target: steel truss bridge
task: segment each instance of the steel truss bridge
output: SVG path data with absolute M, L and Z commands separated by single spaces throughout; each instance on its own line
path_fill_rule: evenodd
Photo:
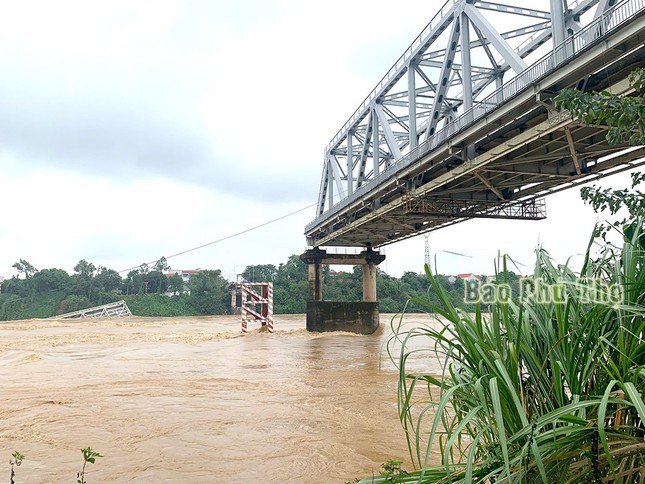
M 552 99 L 558 91 L 569 86 L 586 91 L 606 90 L 621 95 L 632 95 L 627 78 L 632 68 L 643 65 L 645 0 L 549 0 L 549 11 L 532 8 L 536 3 L 510 0 L 508 5 L 486 0 L 449 0 L 344 124 L 326 147 L 316 217 L 305 229 L 309 246 L 381 246 L 476 217 L 523 219 L 542 219 L 546 214 L 542 196 L 645 163 L 645 149 L 609 145 L 605 139 L 607 126 L 587 126 L 554 107 Z

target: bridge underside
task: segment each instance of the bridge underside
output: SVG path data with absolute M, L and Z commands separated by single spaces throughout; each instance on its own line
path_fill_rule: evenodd
M 567 87 L 575 87 L 588 91 L 609 90 L 617 94 L 631 95 L 627 78 L 633 68 L 643 65 L 643 21 L 636 21 L 630 30 L 570 61 L 553 74 L 541 80 L 454 136 L 445 143 L 420 157 L 335 213 L 331 213 L 306 229 L 308 243 L 313 246 L 381 246 L 473 218 L 541 219 L 546 216 L 542 196 L 581 184 L 600 177 L 641 166 L 645 161 L 645 149 L 608 145 L 606 126 L 587 126 L 556 110 L 552 102 L 553 93 Z

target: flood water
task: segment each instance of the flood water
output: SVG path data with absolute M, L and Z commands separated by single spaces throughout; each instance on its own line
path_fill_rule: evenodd
M 74 482 L 82 463 L 80 448 L 90 446 L 105 455 L 88 468 L 87 482 L 341 482 L 378 473 L 381 464 L 391 458 L 400 458 L 410 467 L 405 438 L 397 416 L 396 387 L 398 375 L 383 346 L 389 335 L 389 316 L 382 315 L 383 326 L 376 335 L 362 336 L 344 333 L 310 334 L 304 329 L 304 315 L 278 316 L 274 335 L 256 330 L 242 336 L 238 316 L 187 318 L 139 318 L 79 321 L 31 321 L 0 323 L 0 462 L 7 463 L 11 452 L 18 449 L 27 458 L 17 472 L 18 482 Z M 407 323 L 429 322 L 428 315 L 406 315 Z M 421 360 L 427 371 L 439 372 L 438 361 Z

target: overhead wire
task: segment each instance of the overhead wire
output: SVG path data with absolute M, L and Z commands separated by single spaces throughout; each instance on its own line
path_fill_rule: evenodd
M 166 260 L 190 253 L 204 248 L 245 234 L 258 229 L 282 220 L 309 209 L 317 205 L 314 203 L 266 222 L 253 226 L 243 230 L 197 246 L 167 256 L 163 256 Z M 125 273 L 140 268 L 144 265 L 154 264 L 162 258 L 160 258 L 134 266 L 117 272 L 120 274 Z

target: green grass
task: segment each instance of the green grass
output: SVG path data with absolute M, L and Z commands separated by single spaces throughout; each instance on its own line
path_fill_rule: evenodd
M 637 233 L 620 248 L 604 245 L 599 255 L 592 257 L 591 242 L 580 274 L 576 274 L 566 265 L 555 265 L 545 250 L 538 250 L 534 278 L 560 284 L 566 299 L 562 302 L 539 301 L 532 297 L 493 303 L 486 315 L 478 308 L 474 314 L 456 308 L 438 280 L 426 269 L 439 304 L 419 299 L 415 301 L 442 317 L 440 326 L 414 328 L 405 332 L 393 322 L 395 334 L 388 347 L 400 370 L 398 393 L 400 418 L 408 439 L 410 454 L 417 470 L 396 482 L 594 482 L 606 476 L 615 478 L 614 482 L 636 482 L 645 466 L 645 407 L 643 400 L 645 385 L 645 255 L 636 242 L 639 237 Z M 622 290 L 622 303 L 613 305 L 586 300 L 578 276 L 617 284 Z M 408 371 L 409 360 L 420 352 L 419 348 L 430 351 L 443 362 L 443 374 L 439 376 Z M 432 450 L 441 454 L 441 465 L 429 466 Z M 389 482 L 381 478 L 373 482 Z

